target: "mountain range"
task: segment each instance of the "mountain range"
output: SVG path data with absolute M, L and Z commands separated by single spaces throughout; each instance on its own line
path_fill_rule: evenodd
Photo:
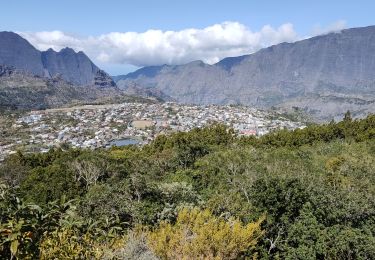
M 52 108 L 75 104 L 97 103 L 128 100 L 134 99 L 125 95 L 116 85 L 110 76 L 104 71 L 100 69 L 82 52 L 76 52 L 70 48 L 65 48 L 58 52 L 51 49 L 44 51 L 39 51 L 26 40 L 17 34 L 12 32 L 0 32 L 0 110 L 19 109 L 23 110 Z
M 7 104 L 13 107 L 30 108 L 58 106 L 73 100 L 90 100 L 102 96 L 117 96 L 125 93 L 139 96 L 152 97 L 184 103 L 203 104 L 243 104 L 267 109 L 275 107 L 302 111 L 312 115 L 317 119 L 328 120 L 341 117 L 349 109 L 356 117 L 375 112 L 375 26 L 349 29 L 305 39 L 292 43 L 283 43 L 262 49 L 252 54 L 236 57 L 228 57 L 213 65 L 207 64 L 201 61 L 195 61 L 182 65 L 165 65 L 144 67 L 130 74 L 111 77 L 95 65 L 82 51 L 76 52 L 68 47 L 57 52 L 51 49 L 39 51 L 26 40 L 14 32 L 0 32 L 0 107 L 7 107 Z M 41 91 L 41 86 L 47 87 L 49 91 Z M 28 97 L 36 102 L 29 102 Z
M 95 85 L 95 78 L 102 78 L 101 86 L 116 86 L 108 74 L 101 70 L 81 51 L 77 53 L 72 49 L 67 47 L 58 52 L 54 51 L 53 49 L 49 49 L 46 51 L 39 51 L 26 40 L 16 33 L 10 32 L 0 32 L 0 65 L 4 65 L 14 67 L 19 70 L 23 70 L 38 76 L 52 78 L 58 75 L 67 82 L 80 86 Z M 103 84 L 105 80 L 108 84 Z
M 113 77 L 120 88 L 127 89 L 131 87 L 151 91 L 157 91 L 179 102 L 201 104 L 242 104 L 265 108 L 276 107 L 300 109 L 309 113 L 320 119 L 328 120 L 340 116 L 348 110 L 359 116 L 375 111 L 375 26 L 353 28 L 314 37 L 291 43 L 283 43 L 262 49 L 255 53 L 238 57 L 232 57 L 226 58 L 215 64 L 211 65 L 199 61 L 177 66 L 166 65 L 145 67 L 126 75 Z

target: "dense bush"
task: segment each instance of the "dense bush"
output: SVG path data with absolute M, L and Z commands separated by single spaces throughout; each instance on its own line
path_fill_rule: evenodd
M 258 238 L 262 235 L 260 224 L 262 220 L 244 225 L 238 220 L 231 218 L 227 220 L 213 216 L 211 212 L 207 210 L 201 211 L 194 209 L 183 209 L 178 214 L 177 221 L 173 224 L 162 221 L 155 229 L 148 233 L 148 240 L 151 248 L 155 251 L 156 255 L 164 259 L 236 259 L 252 253 L 256 247 Z
M 20 152 L 9 157 L 0 167 L 0 258 L 43 259 L 91 258 L 114 259 L 134 258 L 145 259 L 203 258 L 212 259 L 225 259 L 247 257 L 291 259 L 374 259 L 375 253 L 375 116 L 371 115 L 362 120 L 352 120 L 348 114 L 343 122 L 324 125 L 314 125 L 294 131 L 278 131 L 259 138 L 238 138 L 232 130 L 220 125 L 159 137 L 152 143 L 143 147 L 117 147 L 92 151 L 76 149 L 53 149 L 44 154 L 24 154 Z

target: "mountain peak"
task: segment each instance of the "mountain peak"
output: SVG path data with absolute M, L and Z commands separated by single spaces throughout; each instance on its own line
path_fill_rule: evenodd
M 19 35 L 13 32 L 0 32 L 0 64 L 2 64 L 15 67 L 17 69 L 34 74 L 34 75 L 52 77 L 59 75 L 65 80 L 76 85 L 91 85 L 95 84 L 99 68 L 81 51 L 77 52 L 73 49 L 69 47 L 66 47 L 57 52 L 51 48 L 42 52 L 38 50 L 27 41 Z M 101 77 L 102 81 L 106 77 Z
M 195 67 L 202 67 L 208 64 L 205 63 L 201 60 L 194 60 L 196 61 L 192 61 L 184 65 L 184 66 Z
M 62 78 L 67 81 L 75 84 L 82 85 L 87 85 L 94 84 L 96 75 L 99 68 L 82 52 L 77 53 L 71 48 L 67 47 L 62 49 L 58 52 L 52 51 L 42 52 L 42 59 L 44 67 L 48 69 L 50 76 L 61 74 Z
M 74 49 L 73 49 L 69 47 L 66 47 L 62 49 L 59 51 L 62 53 L 64 53 L 77 54 Z
M 22 38 L 21 36 L 16 33 L 15 33 L 11 31 L 0 31 L 0 36 L 8 36 L 8 37 L 10 36 Z
M 3 31 L 4 32 L 0 32 L 0 64 L 11 66 L 39 75 L 43 75 L 44 70 L 43 66 L 41 62 L 41 55 L 39 51 L 35 48 L 27 41 L 16 33 Z

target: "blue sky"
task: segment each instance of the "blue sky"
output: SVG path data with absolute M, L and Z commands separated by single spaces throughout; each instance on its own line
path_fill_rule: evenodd
M 136 67 L 166 63 L 174 64 L 187 62 L 194 59 L 200 59 L 212 63 L 226 55 L 233 55 L 256 51 L 259 48 L 282 41 L 291 41 L 308 36 L 314 35 L 337 23 L 342 27 L 353 27 L 375 25 L 375 1 L 315 1 L 301 1 L 287 0 L 281 1 L 221 0 L 192 0 L 188 1 L 156 0 L 119 1 L 71 0 L 57 1 L 35 0 L 31 1 L 1 0 L 0 30 L 7 30 L 19 32 L 25 32 L 24 36 L 40 49 L 47 48 L 47 44 L 56 49 L 60 48 L 65 44 L 73 44 L 75 49 L 82 49 L 97 63 L 112 74 L 119 74 L 128 72 Z M 176 37 L 186 37 L 179 35 L 170 36 L 162 33 L 153 33 L 152 36 L 141 34 L 151 29 L 163 32 L 168 31 L 182 32 L 186 36 L 188 27 L 199 30 L 189 34 L 188 38 L 194 40 L 197 36 L 199 44 L 180 47 L 176 41 Z M 232 36 L 245 38 L 243 42 L 237 41 L 216 46 L 213 41 L 223 39 L 211 33 L 212 26 L 221 24 L 223 28 L 216 28 L 215 33 L 226 33 L 226 38 L 231 30 L 239 30 Z M 125 55 L 121 54 L 130 45 L 118 45 L 122 41 L 132 36 L 131 44 L 139 44 L 139 49 L 130 51 Z M 49 34 L 38 35 L 32 34 L 39 32 L 51 32 L 58 31 L 62 33 L 58 36 L 54 33 L 55 41 L 49 41 Z M 225 51 L 206 54 L 208 48 L 222 50 L 224 46 L 229 47 Z M 129 32 L 136 32 L 140 35 L 111 35 L 112 32 L 124 33 Z M 263 37 L 254 42 L 252 38 L 256 32 L 262 32 Z M 158 53 L 158 49 L 161 51 L 170 52 L 178 58 Z M 263 29 L 268 24 L 277 36 L 270 36 L 269 29 Z M 101 45 L 91 43 L 105 34 L 105 39 L 101 38 Z M 172 51 L 164 45 L 176 44 L 176 48 Z M 156 41 L 151 47 L 141 41 Z M 222 24 L 227 21 L 237 23 L 230 26 Z M 194 51 L 193 46 L 206 46 Z M 291 25 L 294 35 L 290 31 L 290 26 L 279 28 L 284 25 Z M 165 37 L 162 44 L 156 37 Z M 251 48 L 243 48 L 247 44 L 253 44 Z M 118 48 L 117 52 L 111 53 L 110 49 Z M 207 37 L 211 37 L 215 37 L 207 43 Z M 104 51 L 98 52 L 102 45 Z M 178 53 L 177 48 L 183 50 Z M 198 31 L 205 28 L 209 29 L 202 31 Z M 240 33 L 244 31 L 245 37 Z M 240 29 L 238 25 L 245 27 Z M 146 49 L 150 47 L 153 51 Z M 90 35 L 93 39 L 89 40 Z

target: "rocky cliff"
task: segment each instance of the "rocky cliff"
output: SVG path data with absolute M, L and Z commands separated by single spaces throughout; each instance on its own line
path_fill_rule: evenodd
M 375 111 L 375 26 L 349 29 L 336 33 L 332 33 L 315 37 L 292 43 L 283 43 L 263 49 L 253 54 L 237 57 L 226 58 L 214 65 L 209 65 L 199 61 L 179 66 L 160 66 L 146 67 L 124 76 L 116 77 L 117 85 L 124 88 L 132 84 L 145 88 L 154 88 L 171 97 L 181 102 L 205 104 L 211 103 L 220 104 L 238 103 L 268 108 L 273 106 L 288 107 L 295 106 L 313 114 L 317 117 L 327 119 L 342 115 L 348 108 L 359 115 Z
M 0 32 L 0 65 L 12 66 L 20 70 L 31 73 L 38 76 L 51 78 L 60 75 L 62 79 L 73 84 L 82 86 L 93 85 L 97 83 L 102 87 L 106 86 L 113 87 L 115 84 L 109 76 L 108 74 L 101 70 L 82 52 L 76 52 L 70 48 L 65 48 L 58 52 L 51 49 L 41 52 L 36 49 L 27 41 L 17 34 L 12 32 Z M 97 81 L 98 77 L 101 80 Z
M 45 74 L 43 65 L 41 61 L 41 52 L 36 49 L 27 41 L 18 35 L 12 32 L 0 32 L 0 65 L 4 65 L 13 66 L 25 70 L 34 74 L 42 76 Z

